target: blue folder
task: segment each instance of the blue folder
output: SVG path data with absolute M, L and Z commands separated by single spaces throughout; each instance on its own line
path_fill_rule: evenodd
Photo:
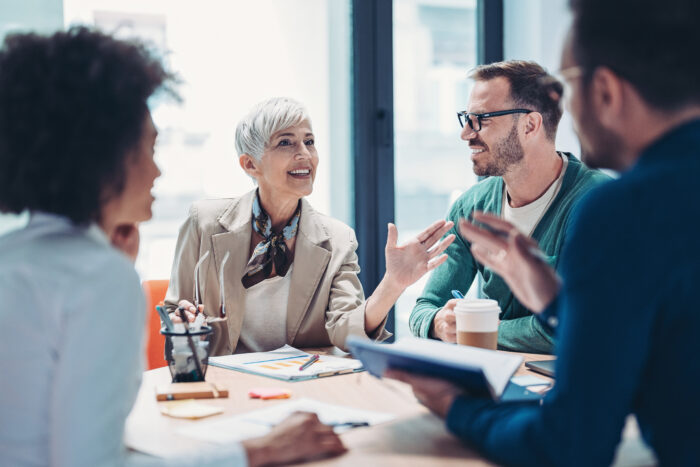
M 414 350 L 406 345 L 400 346 L 393 344 L 380 344 L 367 339 L 354 336 L 349 336 L 347 344 L 354 358 L 361 360 L 365 369 L 373 375 L 380 378 L 388 368 L 399 369 L 414 373 L 446 380 L 464 388 L 470 397 L 479 397 L 502 401 L 511 400 L 539 400 L 542 396 L 510 382 L 505 384 L 505 388 L 500 391 L 493 387 L 486 376 L 482 367 L 475 364 L 457 361 L 453 358 L 443 358 L 425 353 L 421 353 L 420 349 Z M 434 347 L 438 345 L 444 346 L 446 354 L 466 351 L 459 346 L 432 341 L 429 345 Z M 505 376 L 510 379 L 519 366 L 521 359 L 517 354 L 503 357 L 511 359 L 511 366 L 515 365 L 512 372 L 508 371 Z M 473 349 L 477 352 L 494 352 L 481 349 Z M 419 342 L 420 345 L 428 345 L 427 342 Z

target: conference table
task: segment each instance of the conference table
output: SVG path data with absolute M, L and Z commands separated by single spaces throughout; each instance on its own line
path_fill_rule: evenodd
M 198 420 L 177 419 L 161 415 L 155 396 L 155 386 L 170 383 L 170 374 L 167 366 L 145 372 L 136 403 L 127 421 L 125 441 L 129 448 L 155 456 L 176 456 L 180 453 L 191 453 L 193 449 L 216 449 L 216 444 L 199 441 L 194 442 L 182 433 L 197 429 L 198 424 L 219 417 L 227 417 L 285 402 L 302 397 L 339 405 L 393 414 L 395 418 L 391 421 L 377 425 L 352 429 L 340 435 L 349 452 L 340 456 L 311 462 L 312 466 L 440 466 L 479 466 L 494 465 L 460 442 L 446 430 L 444 421 L 433 415 L 415 399 L 409 386 L 395 380 L 375 378 L 367 372 L 362 372 L 297 382 L 284 382 L 260 376 L 209 366 L 205 379 L 229 390 L 228 398 L 200 400 L 201 402 L 223 408 L 224 414 Z M 633 420 L 629 420 L 614 465 L 653 465 L 653 458 L 641 442 Z M 262 400 L 249 398 L 248 390 L 255 387 L 279 387 L 292 391 L 292 399 L 282 400 Z M 337 349 L 303 349 L 310 353 L 344 355 Z M 536 354 L 520 354 L 525 361 L 547 359 L 552 357 Z M 536 375 L 522 364 L 516 375 Z

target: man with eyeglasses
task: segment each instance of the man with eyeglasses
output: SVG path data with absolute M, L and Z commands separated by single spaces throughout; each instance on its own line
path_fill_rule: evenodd
M 469 76 L 475 81 L 467 110 L 457 113 L 462 129 L 461 138 L 469 143 L 474 173 L 487 178 L 462 195 L 451 208 L 448 216 L 457 226 L 460 218 L 468 218 L 473 211 L 489 212 L 515 224 L 522 233 L 537 242 L 552 266 L 558 267 L 561 249 L 566 240 L 565 232 L 571 218 L 572 208 L 580 197 L 608 177 L 600 172 L 589 169 L 571 154 L 555 151 L 555 140 L 557 127 L 562 114 L 560 103 L 563 85 L 533 61 L 507 61 L 477 67 Z M 477 263 L 469 250 L 469 243 L 458 235 L 447 251 L 448 261 L 434 272 L 411 314 L 409 322 L 412 332 L 419 337 L 430 337 L 449 342 L 456 342 L 453 290 L 467 291 L 478 273 L 482 275 L 482 295 L 498 301 L 502 312 L 498 335 L 498 348 L 506 350 L 541 353 L 553 353 L 553 333 L 536 318 L 526 306 L 516 299 L 503 279 L 490 268 Z
M 636 416 L 642 437 L 655 452 L 659 466 L 700 466 L 698 435 L 700 431 L 700 380 L 698 292 L 700 288 L 700 205 L 695 202 L 700 170 L 700 63 L 696 58 L 700 35 L 700 3 L 696 0 L 666 0 L 661 8 L 656 0 L 569 0 L 575 17 L 562 57 L 562 72 L 573 89 L 567 100 L 581 143 L 583 160 L 592 165 L 621 171 L 620 178 L 595 189 L 578 205 L 571 226 L 558 281 L 553 270 L 529 253 L 529 240 L 500 218 L 476 214 L 475 219 L 509 233 L 505 240 L 464 222 L 461 231 L 470 240 L 475 257 L 505 278 L 516 296 L 544 319 L 558 314 L 556 382 L 540 404 L 500 403 L 468 396 L 447 382 L 398 372 L 388 374 L 413 384 L 414 394 L 437 415 L 445 417 L 449 430 L 498 464 L 545 466 L 595 466 L 612 464 L 628 413 Z M 656 463 L 632 450 L 633 458 L 620 459 L 620 464 L 651 465 Z

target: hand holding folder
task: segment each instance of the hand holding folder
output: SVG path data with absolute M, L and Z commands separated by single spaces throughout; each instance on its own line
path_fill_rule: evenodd
M 467 346 L 446 343 L 425 339 L 404 339 L 395 344 L 381 344 L 351 336 L 348 340 L 348 344 L 354 356 L 360 359 L 371 374 L 381 378 L 388 369 L 396 369 L 445 380 L 463 388 L 474 396 L 487 397 L 496 400 L 501 399 L 511 378 L 522 362 L 521 356 Z

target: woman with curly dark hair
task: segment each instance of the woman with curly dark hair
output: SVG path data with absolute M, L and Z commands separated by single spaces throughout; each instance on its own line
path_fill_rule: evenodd
M 134 224 L 151 218 L 152 185 L 160 172 L 153 159 L 156 132 L 146 101 L 156 90 L 168 90 L 173 78 L 142 45 L 121 41 L 87 28 L 75 28 L 46 37 L 33 34 L 9 35 L 0 51 L 0 212 L 31 212 L 28 226 L 0 237 L 0 413 L 0 465 L 112 465 L 154 463 L 160 460 L 129 454 L 122 444 L 124 422 L 133 404 L 140 383 L 145 304 L 138 277 L 131 262 L 109 243 L 122 245 L 134 257 L 139 242 Z M 344 448 L 338 437 L 312 414 L 297 414 L 274 429 L 269 435 L 190 458 L 179 457 L 164 463 L 208 465 L 214 464 L 255 465 L 296 461 L 311 456 L 342 452 Z

